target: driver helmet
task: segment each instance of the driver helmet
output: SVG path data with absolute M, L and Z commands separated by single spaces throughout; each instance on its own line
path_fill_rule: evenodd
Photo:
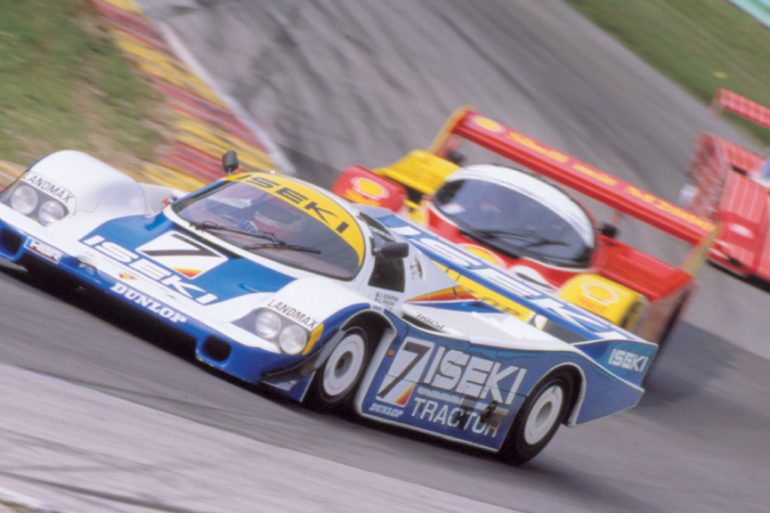
M 293 206 L 282 200 L 274 197 L 267 197 L 262 199 L 256 204 L 247 228 L 251 228 L 254 232 L 270 233 L 281 239 L 289 237 L 295 237 L 300 234 L 305 226 L 308 216 Z

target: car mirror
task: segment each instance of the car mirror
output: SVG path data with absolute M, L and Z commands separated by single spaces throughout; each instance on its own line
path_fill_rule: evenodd
M 408 243 L 404 242 L 388 242 L 375 249 L 375 254 L 387 258 L 394 258 L 401 259 L 405 258 L 409 255 L 410 247 Z
M 615 239 L 618 234 L 618 229 L 615 225 L 608 223 L 602 223 L 599 227 L 599 232 L 604 236 L 608 238 Z
M 222 157 L 222 165 L 226 175 L 232 174 L 239 166 L 239 160 L 237 154 L 234 150 L 228 150 Z
M 463 164 L 466 159 L 466 156 L 458 150 L 451 150 L 446 157 L 446 159 L 455 164 L 459 166 Z

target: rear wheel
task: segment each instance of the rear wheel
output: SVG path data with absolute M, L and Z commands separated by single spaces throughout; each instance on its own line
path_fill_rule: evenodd
M 558 372 L 547 377 L 538 384 L 524 402 L 509 432 L 505 443 L 501 451 L 502 457 L 511 463 L 518 465 L 527 462 L 536 456 L 550 441 L 566 417 L 569 407 L 572 402 L 573 381 L 571 376 L 564 372 Z
M 345 332 L 344 336 L 337 344 L 323 365 L 317 372 L 314 388 L 314 396 L 318 404 L 329 409 L 347 408 L 351 406 L 355 393 L 367 367 L 370 357 L 370 344 L 366 331 L 359 327 L 353 327 Z

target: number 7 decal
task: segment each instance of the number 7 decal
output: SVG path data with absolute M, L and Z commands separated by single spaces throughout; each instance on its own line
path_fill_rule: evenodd
M 377 398 L 382 401 L 403 407 L 407 404 L 429 360 L 434 344 L 429 342 L 413 340 L 407 340 L 400 348 L 389 368 L 386 377 L 377 393 Z

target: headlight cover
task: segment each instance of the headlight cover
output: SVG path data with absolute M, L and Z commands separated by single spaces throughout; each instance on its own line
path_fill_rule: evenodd
M 11 207 L 18 212 L 24 215 L 29 215 L 34 212 L 38 204 L 38 193 L 30 186 L 20 184 L 15 189 L 11 195 L 9 201 Z
M 66 208 L 59 202 L 55 200 L 49 200 L 41 205 L 37 215 L 39 222 L 44 226 L 46 226 L 65 217 L 67 213 Z
M 48 193 L 20 179 L 0 193 L 0 203 L 10 206 L 13 210 L 34 220 L 45 226 L 65 218 L 70 213 L 70 209 L 64 202 Z M 68 193 L 70 198 L 72 193 Z
M 257 313 L 254 324 L 256 334 L 259 336 L 268 340 L 273 340 L 279 332 L 282 326 L 281 317 L 276 313 L 270 310 L 262 309 Z
M 307 346 L 310 335 L 307 329 L 272 310 L 265 308 L 259 308 L 234 323 L 236 325 L 254 333 L 258 336 L 274 344 L 284 353 L 290 355 L 300 354 Z
M 307 343 L 308 339 L 307 331 L 298 325 L 292 324 L 281 330 L 278 340 L 278 346 L 285 354 L 296 355 L 303 351 Z

